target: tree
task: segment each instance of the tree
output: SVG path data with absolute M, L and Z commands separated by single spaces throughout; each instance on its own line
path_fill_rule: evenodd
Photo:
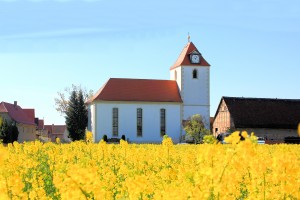
M 72 85 L 71 87 L 67 87 L 61 92 L 57 92 L 58 95 L 59 96 L 54 99 L 55 103 L 56 109 L 61 115 L 65 115 L 68 109 L 69 104 L 69 100 L 71 96 L 73 91 L 75 91 L 77 95 L 81 89 L 84 101 L 85 102 L 93 96 L 93 92 L 94 91 L 90 90 L 88 92 L 86 88 L 83 89 L 81 86 L 77 86 L 73 84 Z
M 12 138 L 11 136 L 12 142 L 19 140 L 18 139 L 19 132 L 17 127 L 14 123 L 12 126 Z
M 0 139 L 4 140 L 3 141 L 3 143 L 14 143 L 12 142 L 17 141 L 19 133 L 18 129 L 13 121 L 13 123 L 8 123 L 6 119 L 3 120 L 0 116 Z
M 184 126 L 184 130 L 186 131 L 186 134 L 192 137 L 195 143 L 202 143 L 203 141 L 203 137 L 206 135 L 211 135 L 210 130 L 209 130 L 205 128 L 202 116 L 198 114 L 197 114 L 195 115 L 194 115 L 188 119 Z
M 66 123 L 69 134 L 69 136 L 73 141 L 78 140 L 83 140 L 85 136 L 85 130 L 87 126 L 88 120 L 88 113 L 87 108 L 84 101 L 84 96 L 82 90 L 77 91 L 73 90 L 69 99 L 65 113 L 66 115 Z

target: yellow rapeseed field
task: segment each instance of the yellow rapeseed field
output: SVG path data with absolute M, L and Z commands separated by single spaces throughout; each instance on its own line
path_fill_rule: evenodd
M 36 142 L 21 144 L 15 143 L 6 147 L 0 146 L 0 199 L 118 199 L 223 199 L 300 199 L 300 145 L 260 145 L 247 142 L 223 145 L 219 144 L 185 145 L 173 145 L 171 138 L 166 138 L 161 145 L 142 144 L 144 145 L 130 144 L 122 140 L 120 144 L 106 144 L 103 140 L 99 143 L 83 142 L 74 142 L 70 144 Z

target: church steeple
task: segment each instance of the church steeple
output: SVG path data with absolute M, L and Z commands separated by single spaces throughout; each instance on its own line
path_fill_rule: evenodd
M 185 46 L 182 51 L 175 63 L 175 64 L 172 65 L 170 69 L 171 70 L 180 66 L 210 66 L 210 65 L 204 58 L 193 43 L 189 41 Z M 199 54 L 200 58 L 200 62 L 198 63 L 192 63 L 191 60 L 191 55 L 193 54 Z M 188 40 L 190 39 L 188 35 Z
M 186 120 L 193 115 L 199 114 L 204 118 L 206 128 L 209 128 L 210 106 L 210 65 L 204 58 L 192 42 L 188 41 L 175 63 L 170 69 L 170 79 L 176 81 L 183 101 L 182 110 L 182 120 Z M 188 36 L 188 40 L 190 39 Z

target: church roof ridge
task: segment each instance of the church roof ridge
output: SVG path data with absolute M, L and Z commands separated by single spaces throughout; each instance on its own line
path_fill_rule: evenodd
M 110 78 L 98 91 L 87 103 L 91 103 L 95 101 L 132 101 L 155 102 L 177 102 L 181 103 L 182 101 L 177 83 L 176 81 L 172 80 L 141 79 L 120 78 Z

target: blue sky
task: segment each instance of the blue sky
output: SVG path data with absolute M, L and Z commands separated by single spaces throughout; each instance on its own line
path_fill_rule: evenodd
M 55 109 L 54 100 L 56 93 L 73 84 L 79 85 L 96 91 L 111 77 L 162 79 L 169 79 L 169 68 L 176 60 L 187 41 L 187 32 L 191 34 L 191 40 L 206 59 L 211 65 L 211 117 L 214 113 L 222 96 L 281 98 L 300 98 L 299 88 L 300 68 L 298 59 L 300 51 L 300 2 L 296 0 L 259 0 L 197 1 L 157 0 L 147 1 L 129 0 L 125 1 L 121 0 L 110 1 L 106 0 L 0 0 L 0 101 L 12 102 L 16 99 L 22 108 L 35 108 L 37 117 L 44 118 L 46 124 L 63 124 L 65 120 Z

